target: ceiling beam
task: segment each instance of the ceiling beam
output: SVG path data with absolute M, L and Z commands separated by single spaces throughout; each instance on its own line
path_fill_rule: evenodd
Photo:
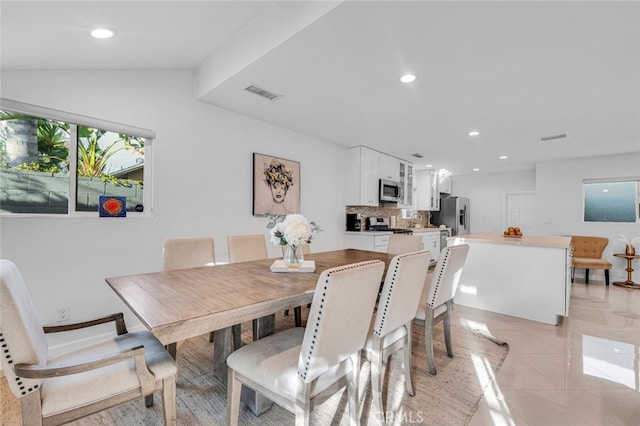
M 289 2 L 275 1 L 242 30 L 203 61 L 195 70 L 195 94 L 197 99 L 214 104 L 214 91 L 217 87 L 254 62 L 341 4 L 341 0 L 335 1 Z

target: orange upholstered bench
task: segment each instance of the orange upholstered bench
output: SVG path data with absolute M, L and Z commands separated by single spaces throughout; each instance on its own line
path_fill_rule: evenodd
M 612 267 L 612 263 L 602 258 L 602 254 L 608 243 L 608 238 L 601 237 L 581 236 L 572 236 L 571 240 L 571 244 L 573 251 L 573 256 L 571 274 L 571 281 L 574 282 L 575 268 L 585 268 L 585 283 L 588 284 L 589 280 L 589 269 L 603 269 L 605 274 L 605 283 L 609 286 L 609 271 Z

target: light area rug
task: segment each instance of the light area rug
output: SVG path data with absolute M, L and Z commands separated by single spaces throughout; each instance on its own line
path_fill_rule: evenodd
M 433 376 L 428 372 L 424 343 L 424 329 L 420 326 L 413 326 L 412 366 L 415 397 L 406 395 L 400 354 L 393 355 L 386 370 L 384 402 L 385 406 L 384 420 L 390 425 L 404 425 L 413 424 L 447 426 L 467 425 L 481 401 L 484 391 L 502 365 L 508 351 L 507 345 L 475 331 L 452 326 L 453 358 L 447 358 L 441 324 L 434 327 L 434 353 L 437 375 Z M 208 334 L 178 343 L 177 420 L 178 425 L 226 425 L 226 390 L 214 377 L 212 372 L 213 346 L 208 340 Z M 70 424 L 73 425 L 163 425 L 161 397 L 156 393 L 154 407 L 147 409 L 141 399 L 90 416 Z M 315 408 L 311 416 L 311 425 L 349 425 L 346 392 L 342 391 Z M 294 415 L 275 405 L 257 418 L 242 407 L 240 413 L 240 425 L 279 425 L 294 424 Z M 0 417 L 2 425 L 20 425 L 20 404 L 10 392 L 3 376 L 0 382 Z M 360 379 L 364 391 L 360 397 L 362 406 L 361 425 L 380 424 L 383 416 L 372 409 L 368 362 L 363 360 Z M 293 327 L 293 316 L 278 314 L 276 318 L 277 329 Z M 251 323 L 242 324 L 244 342 L 250 342 Z

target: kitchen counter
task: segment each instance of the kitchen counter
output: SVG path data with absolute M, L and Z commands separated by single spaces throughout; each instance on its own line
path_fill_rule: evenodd
M 568 316 L 571 284 L 570 279 L 571 252 L 570 245 L 570 237 L 525 235 L 520 238 L 506 237 L 500 234 L 466 234 L 448 238 L 448 245 L 469 244 L 469 249 L 454 303 L 549 324 L 557 325 L 559 316 Z
M 363 235 L 361 234 L 370 235 L 389 235 L 394 233 L 391 231 L 372 231 L 365 230 L 361 231 L 344 231 L 348 234 Z M 442 230 L 449 230 L 452 228 L 439 228 L 436 227 L 432 228 L 398 228 L 401 229 L 411 229 L 414 234 L 419 233 L 434 232 L 438 232 Z
M 447 238 L 454 244 L 464 244 L 468 242 L 480 242 L 502 244 L 553 248 L 570 248 L 571 237 L 548 236 L 538 235 L 524 235 L 520 237 L 505 236 L 497 233 L 476 233 L 474 234 L 465 234 Z
M 391 231 L 368 231 L 364 230 L 362 231 L 346 231 L 346 234 L 355 235 L 389 235 L 394 233 Z

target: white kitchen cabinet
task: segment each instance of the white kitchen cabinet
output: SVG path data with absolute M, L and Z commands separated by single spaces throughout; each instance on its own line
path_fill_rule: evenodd
M 430 250 L 432 259 L 437 259 L 439 256 L 441 248 L 440 247 L 440 230 L 435 230 L 433 231 L 417 233 L 414 230 L 414 235 L 420 235 L 422 238 L 422 245 L 423 250 Z
M 414 201 L 413 166 L 411 163 L 399 160 L 399 178 L 400 194 L 398 204 L 398 208 L 405 208 L 414 209 Z
M 416 192 L 416 206 L 417 210 L 440 211 L 439 181 L 437 172 L 435 170 L 427 169 L 425 170 L 418 170 L 415 172 Z
M 396 182 L 400 181 L 399 180 L 399 164 L 400 160 L 397 158 L 383 153 L 379 153 L 379 178 Z
M 439 175 L 439 192 L 442 193 L 451 194 L 452 192 L 452 188 L 451 177 L 449 174 Z
M 345 239 L 346 248 L 348 248 L 364 250 L 380 252 L 386 252 L 387 250 L 389 239 L 391 232 L 384 232 L 347 232 Z
M 346 189 L 346 205 L 359 206 L 373 206 L 377 207 L 379 203 L 379 152 L 363 146 L 358 146 L 347 149 L 347 178 L 345 183 Z

